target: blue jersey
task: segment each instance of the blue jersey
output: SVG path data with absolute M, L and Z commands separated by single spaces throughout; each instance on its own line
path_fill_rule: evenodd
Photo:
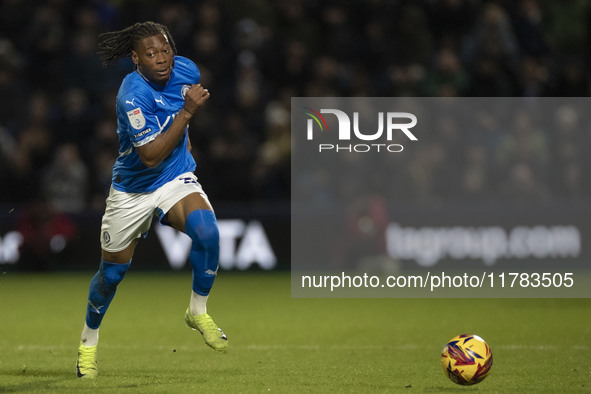
M 183 107 L 185 94 L 192 84 L 199 83 L 200 73 L 196 65 L 187 58 L 175 56 L 171 76 L 165 87 L 149 82 L 136 70 L 125 77 L 118 92 L 116 106 L 118 121 L 119 155 L 113 168 L 113 187 L 117 190 L 131 193 L 152 192 L 181 174 L 195 170 L 195 161 L 187 148 L 188 140 L 187 130 L 170 155 L 154 168 L 147 167 L 141 160 L 135 148 L 151 142 L 159 135 L 166 132 L 174 118 Z

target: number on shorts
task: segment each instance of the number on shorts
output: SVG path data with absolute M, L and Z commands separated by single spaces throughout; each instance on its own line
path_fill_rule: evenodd
M 179 180 L 183 180 L 185 184 L 187 184 L 191 183 L 196 184 L 197 182 L 194 178 L 188 177 L 182 177 L 184 178 L 179 178 Z

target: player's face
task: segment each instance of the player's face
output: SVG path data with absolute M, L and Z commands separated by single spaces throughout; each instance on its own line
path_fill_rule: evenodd
M 132 54 L 132 60 L 137 65 L 139 70 L 145 78 L 154 83 L 162 85 L 166 84 L 170 78 L 173 59 L 173 51 L 166 37 L 162 34 L 147 37 L 140 40 Z

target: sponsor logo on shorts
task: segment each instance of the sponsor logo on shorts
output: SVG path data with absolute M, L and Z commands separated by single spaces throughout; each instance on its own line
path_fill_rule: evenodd
M 110 233 L 109 235 L 108 231 L 104 231 L 102 235 L 103 240 L 105 244 L 108 244 L 110 242 L 111 238 Z

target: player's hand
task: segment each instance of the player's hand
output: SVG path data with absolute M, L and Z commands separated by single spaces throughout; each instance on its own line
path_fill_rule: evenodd
M 185 103 L 183 108 L 192 115 L 194 114 L 199 107 L 201 107 L 210 96 L 208 89 L 206 89 L 200 84 L 196 84 L 191 87 L 185 94 Z

